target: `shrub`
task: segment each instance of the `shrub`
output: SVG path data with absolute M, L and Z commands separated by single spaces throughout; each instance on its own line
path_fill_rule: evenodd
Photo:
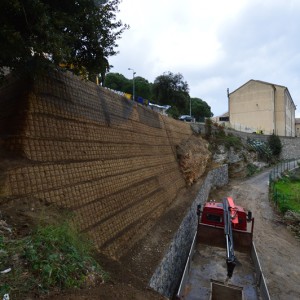
M 249 177 L 253 175 L 258 171 L 258 167 L 253 164 L 249 163 L 247 166 L 247 176 Z
M 271 150 L 273 155 L 275 156 L 279 156 L 280 155 L 282 150 L 282 146 L 280 138 L 277 135 L 273 134 L 269 136 L 268 140 L 268 144 Z
M 205 122 L 205 135 L 206 139 L 209 139 L 211 137 L 212 133 L 212 123 L 211 119 L 206 119 Z
M 106 280 L 108 276 L 102 269 L 93 257 L 93 248 L 91 242 L 84 236 L 77 231 L 75 227 L 71 225 L 71 221 L 66 221 L 62 223 L 39 226 L 31 235 L 23 237 L 0 236 L 0 265 L 2 270 L 11 266 L 11 271 L 6 274 L 1 274 L 0 291 L 0 300 L 6 292 L 14 299 L 25 299 L 29 293 L 36 293 L 47 292 L 55 289 L 76 288 L 87 285 L 96 284 L 96 282 Z

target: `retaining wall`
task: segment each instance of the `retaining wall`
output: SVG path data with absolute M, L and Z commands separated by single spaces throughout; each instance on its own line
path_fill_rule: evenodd
M 12 81 L 0 90 L 0 155 L 11 162 L 3 166 L 0 178 L 0 201 L 16 201 L 24 201 L 28 199 L 69 209 L 75 212 L 74 222 L 78 224 L 81 230 L 89 234 L 96 243 L 98 250 L 117 259 L 126 254 L 130 249 L 151 227 L 154 219 L 159 218 L 176 197 L 179 191 L 185 187 L 185 182 L 178 166 L 176 155 L 176 146 L 192 134 L 190 125 L 161 115 L 89 82 L 85 82 L 70 74 L 57 72 L 35 80 Z
M 194 236 L 197 229 L 198 216 L 196 214 L 197 204 L 203 204 L 207 201 L 210 191 L 212 187 L 219 187 L 228 184 L 228 165 L 224 165 L 209 172 L 202 185 L 195 199 L 183 220 L 168 249 L 163 259 L 150 280 L 150 286 L 161 294 L 169 298 L 173 296 L 179 284 L 185 265 Z

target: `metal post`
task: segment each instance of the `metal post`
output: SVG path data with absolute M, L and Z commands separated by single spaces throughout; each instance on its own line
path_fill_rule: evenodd
M 135 88 L 134 75 L 137 73 L 133 70 L 135 69 L 129 68 L 127 69 L 130 70 L 133 72 L 133 102 L 135 99 Z

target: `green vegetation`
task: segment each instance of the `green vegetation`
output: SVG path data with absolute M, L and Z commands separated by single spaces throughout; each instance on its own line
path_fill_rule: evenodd
M 267 143 L 261 140 L 257 139 L 250 139 L 249 136 L 247 139 L 247 143 L 250 149 L 255 150 L 258 155 L 258 157 L 259 159 L 268 163 L 275 163 L 277 159 L 273 156 L 272 151 L 269 145 L 269 143 Z
M 18 238 L 12 238 L 11 234 L 0 235 L 0 270 L 11 270 L 4 274 L 1 274 L 0 293 L 0 300 L 6 292 L 14 299 L 25 299 L 27 294 L 31 292 L 43 293 L 55 289 L 76 288 L 91 284 L 97 281 L 106 279 L 107 275 L 101 268 L 92 256 L 93 251 L 92 244 L 83 236 L 67 221 L 61 224 L 40 226 L 29 236 Z
M 188 84 L 184 79 L 183 75 L 179 73 L 175 74 L 171 72 L 164 72 L 163 74 L 155 78 L 154 82 L 151 83 L 143 77 L 137 76 L 134 78 L 135 90 L 135 97 L 141 97 L 159 105 L 170 105 L 171 107 L 168 111 L 169 116 L 177 119 L 181 115 L 190 115 L 190 107 L 191 105 L 192 116 L 198 121 L 204 122 L 204 118 L 208 118 L 213 116 L 210 106 L 206 102 L 199 98 L 190 98 Z M 104 86 L 108 88 L 126 93 L 132 94 L 133 84 L 133 79 L 127 79 L 124 75 L 117 73 L 108 73 L 105 78 Z
M 247 166 L 247 176 L 250 177 L 254 175 L 254 174 L 258 172 L 259 168 L 253 164 L 251 163 L 250 162 Z
M 205 126 L 205 137 L 210 143 L 212 147 L 212 148 L 216 148 L 219 145 L 224 145 L 228 151 L 231 147 L 236 150 L 240 150 L 243 148 L 243 144 L 240 137 L 234 135 L 230 133 L 226 134 L 224 130 L 224 127 L 212 122 L 210 119 L 206 119 Z
M 277 135 L 273 134 L 268 137 L 268 145 L 271 150 L 273 155 L 277 157 L 279 157 L 281 153 L 282 149 L 282 146 L 280 138 Z
M 0 48 L 0 77 L 4 72 L 3 67 L 7 67 L 19 74 L 23 72 L 30 74 L 40 68 L 53 67 L 63 64 L 78 73 L 85 73 L 92 80 L 99 74 L 104 75 L 109 69 L 108 57 L 116 54 L 117 41 L 127 26 L 116 20 L 120 0 L 73 0 L 65 1 L 31 0 L 26 1 L 16 0 L 1 0 L 0 5 L 0 44 L 5 46 Z
M 273 199 L 275 203 L 278 207 L 280 211 L 284 213 L 289 210 L 297 212 L 300 212 L 300 176 L 298 173 L 294 173 L 288 172 L 280 179 L 276 181 L 271 184 L 271 194 Z
M 230 147 L 232 147 L 237 150 L 241 149 L 242 147 L 242 143 L 240 138 L 231 134 L 229 134 L 225 137 L 224 138 L 224 144 L 226 148 L 226 149 L 230 149 Z

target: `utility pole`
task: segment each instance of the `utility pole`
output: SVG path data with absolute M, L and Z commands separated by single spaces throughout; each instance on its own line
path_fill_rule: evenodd
M 135 99 L 135 88 L 134 75 L 137 73 L 133 70 L 135 69 L 129 68 L 127 69 L 130 70 L 131 70 L 133 74 L 133 102 Z

